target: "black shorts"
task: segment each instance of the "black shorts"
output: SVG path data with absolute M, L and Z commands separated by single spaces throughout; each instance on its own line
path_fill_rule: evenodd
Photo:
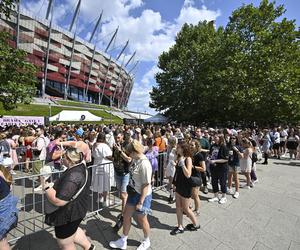
M 83 219 L 79 219 L 79 220 L 74 221 L 64 225 L 59 226 L 55 226 L 55 234 L 56 238 L 61 239 L 65 239 L 73 235 L 77 230 L 80 224 Z
M 286 142 L 285 141 L 281 141 L 280 143 L 280 147 L 284 147 Z
M 273 146 L 274 151 L 275 150 L 278 150 L 280 146 L 280 143 L 275 143 Z

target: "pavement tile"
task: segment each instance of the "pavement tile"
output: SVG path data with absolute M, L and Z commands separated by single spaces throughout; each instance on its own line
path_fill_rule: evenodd
M 233 248 L 229 246 L 222 243 L 218 245 L 215 249 L 216 250 L 232 250 Z
M 298 242 L 292 241 L 290 245 L 288 250 L 299 250 L 300 248 L 300 243 Z
M 255 247 L 254 245 L 253 250 L 270 250 L 272 249 L 266 246 L 262 243 L 260 242 L 256 242 Z

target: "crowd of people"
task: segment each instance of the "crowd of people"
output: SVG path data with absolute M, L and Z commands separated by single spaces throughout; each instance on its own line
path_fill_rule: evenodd
M 97 202 L 104 207 L 110 206 L 108 197 L 114 182 L 123 205 L 114 227 L 117 232 L 123 227 L 121 239 L 109 243 L 112 248 L 126 249 L 132 216 L 136 212 L 138 221 L 143 230 L 144 238 L 138 249 L 148 249 L 150 245 L 150 228 L 147 215 L 151 213 L 152 192 L 154 187 L 165 185 L 169 193 L 168 202 L 176 205 L 177 226 L 169 233 L 173 235 L 184 233 L 185 230 L 196 231 L 201 227 L 197 217 L 201 214 L 199 192 L 208 193 L 211 188 L 212 195 L 208 201 L 226 204 L 228 194 L 237 200 L 240 195 L 239 188 L 252 189 L 258 181 L 256 166 L 258 161 L 267 166 L 271 157 L 278 159 L 282 157 L 293 159 L 300 159 L 300 129 L 295 127 L 278 127 L 271 129 L 218 129 L 189 126 L 161 125 L 65 125 L 61 124 L 47 127 L 39 126 L 9 127 L 0 129 L 0 216 L 4 221 L 9 212 L 12 216 L 9 222 L 0 225 L 0 249 L 9 249 L 6 237 L 7 233 L 17 225 L 16 197 L 11 194 L 12 177 L 18 169 L 27 174 L 41 174 L 45 165 L 51 165 L 52 179 L 41 176 L 35 186 L 34 192 L 44 191 L 47 198 L 47 207 L 45 204 L 46 223 L 54 227 L 57 240 L 61 249 L 75 249 L 75 243 L 87 250 L 95 249 L 79 226 L 87 212 L 87 192 L 90 190 L 97 194 Z M 183 222 L 183 215 L 187 216 L 192 222 L 184 227 Z M 245 180 L 240 184 L 239 172 Z M 56 171 L 64 171 L 60 176 Z M 89 166 L 91 171 L 86 171 Z

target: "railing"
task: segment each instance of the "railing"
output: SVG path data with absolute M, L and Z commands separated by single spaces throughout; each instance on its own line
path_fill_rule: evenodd
M 19 176 L 14 176 L 14 183 L 12 189 L 12 193 L 19 198 L 18 206 L 19 212 L 19 217 L 18 226 L 9 233 L 8 238 L 9 242 L 13 244 L 18 240 L 24 236 L 38 232 L 42 230 L 49 230 L 52 228 L 44 223 L 45 219 L 44 204 L 45 194 L 41 191 L 36 191 L 35 188 L 38 184 L 39 178 L 43 176 L 46 178 L 44 174 L 29 175 L 23 174 Z M 112 162 L 104 164 L 88 166 L 91 182 L 87 184 L 91 187 L 93 183 L 93 178 L 100 178 L 100 187 L 97 186 L 98 190 L 105 190 L 105 185 L 107 181 L 109 188 L 107 198 L 108 208 L 112 208 L 121 204 L 114 180 L 114 170 Z M 164 181 L 164 172 L 166 160 L 166 154 L 164 153 L 158 156 L 159 167 L 157 173 L 155 174 L 154 191 L 161 188 L 166 184 Z M 87 217 L 89 217 L 107 208 L 98 202 L 99 193 L 95 192 L 89 188 L 89 203 Z M 60 176 L 64 171 L 57 171 L 52 173 L 48 180 L 52 181 Z

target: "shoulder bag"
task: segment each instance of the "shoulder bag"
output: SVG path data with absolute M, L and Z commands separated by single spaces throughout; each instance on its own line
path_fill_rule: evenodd
M 46 194 L 45 193 L 44 206 L 44 210 L 45 214 L 51 214 L 55 212 L 56 211 L 62 207 L 58 206 L 57 206 L 51 203 L 48 198 Z M 86 177 L 84 185 L 80 188 L 78 192 L 70 199 L 65 206 L 69 203 L 73 201 L 78 197 L 85 187 L 87 183 L 88 179 L 88 171 L 86 168 Z
M 192 166 L 192 171 L 191 175 L 188 179 L 188 181 L 190 185 L 190 186 L 195 187 L 200 187 L 202 184 L 202 180 L 200 175 L 196 169 L 195 166 Z

